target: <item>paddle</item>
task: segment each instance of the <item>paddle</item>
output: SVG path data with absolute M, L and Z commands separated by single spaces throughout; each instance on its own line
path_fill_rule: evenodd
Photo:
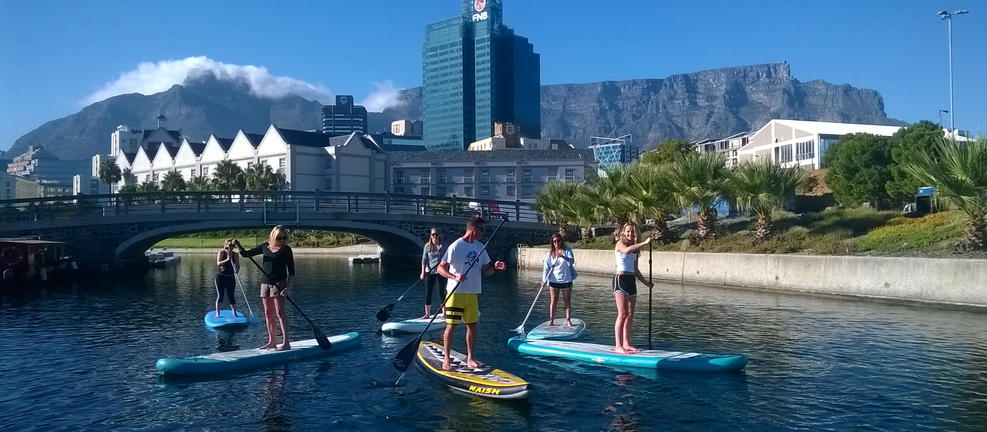
M 231 259 L 231 264 L 233 267 L 235 280 L 240 288 L 242 294 L 245 302 L 248 308 L 248 312 L 250 313 L 251 318 L 257 319 L 253 313 L 250 305 L 248 300 L 246 292 L 238 276 L 238 269 Z
M 544 287 L 544 284 L 542 284 L 539 289 L 529 310 L 521 324 L 517 327 L 512 330 L 520 335 L 524 335 L 524 326 L 532 311 Z M 549 273 L 554 268 L 555 264 L 553 263 L 549 270 Z
M 295 308 L 312 327 L 313 332 L 320 348 L 324 350 L 329 350 L 331 347 L 331 343 L 325 335 L 315 324 L 297 305 L 291 298 L 286 295 L 282 294 Z M 265 277 L 270 277 L 259 264 L 254 260 L 252 256 L 249 256 L 250 261 L 258 268 Z
M 431 319 L 426 326 L 416 338 L 400 350 L 393 360 L 393 366 L 399 371 L 404 372 L 408 369 L 422 339 L 429 327 L 442 310 L 441 308 L 434 313 Z M 475 264 L 483 254 L 489 243 L 496 234 L 507 219 L 505 218 L 496 228 L 484 244 L 481 250 L 471 262 L 462 275 L 466 277 L 475 265 Z M 458 288 L 462 281 L 457 281 L 452 290 L 448 292 L 443 303 L 444 304 Z
M 392 311 L 396 304 L 402 300 L 408 292 L 416 286 L 423 279 L 420 279 L 415 281 L 405 292 L 401 294 L 398 299 L 383 308 L 377 312 L 376 317 L 380 322 L 385 322 L 389 318 Z M 426 269 L 425 273 L 427 278 L 431 269 Z
M 649 350 L 652 349 L 652 303 L 653 281 L 652 275 L 653 273 L 652 259 L 653 251 L 653 240 L 649 242 L 649 256 L 648 260 L 649 266 L 649 303 L 648 301 L 649 307 L 648 321 L 649 323 L 648 344 Z

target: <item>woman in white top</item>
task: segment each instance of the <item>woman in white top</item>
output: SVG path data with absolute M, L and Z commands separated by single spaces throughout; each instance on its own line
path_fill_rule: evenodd
M 561 292 L 564 301 L 565 309 L 566 324 L 571 327 L 571 293 L 572 283 L 577 276 L 574 266 L 574 254 L 559 234 L 552 234 L 551 249 L 547 255 L 544 265 L 541 285 L 542 289 L 547 282 L 550 288 L 550 298 L 549 325 L 554 325 L 554 318 L 558 297 Z
M 629 335 L 631 330 L 637 292 L 635 280 L 639 280 L 648 287 L 652 287 L 651 283 L 642 275 L 638 267 L 639 251 L 651 242 L 651 237 L 638 244 L 636 226 L 633 222 L 627 222 L 621 228 L 615 247 L 615 255 L 617 267 L 613 283 L 614 294 L 618 312 L 615 324 L 615 352 L 621 354 L 632 354 L 640 351 L 630 345 Z

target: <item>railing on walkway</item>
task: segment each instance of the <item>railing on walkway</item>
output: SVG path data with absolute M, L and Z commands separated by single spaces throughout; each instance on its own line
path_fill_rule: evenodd
M 161 192 L 70 196 L 7 200 L 0 200 L 0 223 L 11 223 L 64 220 L 92 219 L 117 216 L 214 212 L 262 212 L 265 222 L 275 213 L 278 220 L 284 220 L 289 213 L 296 223 L 302 213 L 364 213 L 447 216 L 462 217 L 477 214 L 489 219 L 506 218 L 511 221 L 541 222 L 542 218 L 529 204 L 518 201 L 501 201 L 470 198 L 394 194 L 386 193 L 353 193 L 310 191 L 303 192 L 281 191 L 210 191 L 206 192 Z

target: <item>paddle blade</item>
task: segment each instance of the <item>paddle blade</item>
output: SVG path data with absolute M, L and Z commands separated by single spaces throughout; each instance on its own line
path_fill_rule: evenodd
M 319 329 L 313 326 L 313 331 L 318 344 L 322 350 L 329 350 L 332 346 L 330 341 L 326 335 L 322 333 Z
M 395 357 L 393 361 L 393 365 L 398 371 L 405 372 L 412 362 L 421 342 L 421 338 L 420 336 L 401 349 Z
M 376 317 L 380 322 L 384 322 L 388 320 L 393 309 L 396 304 L 393 303 L 386 306 L 376 313 Z
M 524 330 L 523 326 L 516 327 L 518 328 L 513 329 L 514 332 L 519 334 L 520 335 L 524 335 Z

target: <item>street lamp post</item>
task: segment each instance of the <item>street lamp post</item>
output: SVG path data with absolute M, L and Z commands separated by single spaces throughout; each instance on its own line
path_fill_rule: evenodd
M 951 52 L 952 48 L 951 37 L 951 28 L 952 16 L 957 15 L 966 14 L 970 12 L 966 10 L 958 10 L 951 13 L 945 10 L 943 10 L 937 13 L 941 20 L 947 20 L 948 44 L 948 63 L 949 85 L 949 94 L 950 129 L 951 131 L 955 130 L 955 119 L 953 103 L 952 74 L 952 65 Z
M 945 110 L 941 109 L 939 110 L 938 111 L 939 121 L 938 125 L 939 123 L 940 129 L 942 126 L 942 114 L 945 113 L 950 113 L 950 111 L 949 110 Z

